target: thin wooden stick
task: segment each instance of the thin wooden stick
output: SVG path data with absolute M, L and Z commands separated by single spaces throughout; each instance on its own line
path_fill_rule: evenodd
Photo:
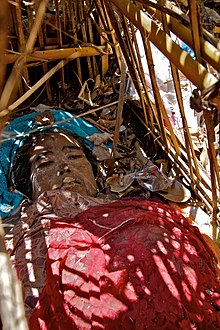
M 76 24 L 75 19 L 76 13 L 75 13 L 72 0 L 68 0 L 69 18 L 71 22 L 72 28 L 72 32 L 76 31 Z M 81 83 L 82 83 L 82 74 L 80 62 L 80 58 L 77 58 L 76 61 L 77 71 L 77 75 Z M 76 33 L 73 34 L 74 46 L 78 45 L 77 44 L 77 37 Z
M 62 48 L 62 38 L 61 27 L 60 10 L 60 2 L 59 0 L 55 0 L 56 18 L 56 23 L 57 27 L 56 32 L 57 30 L 57 36 L 59 48 L 63 49 Z M 65 89 L 64 75 L 64 71 L 63 67 L 61 67 L 60 72 L 60 77 L 61 85 L 60 87 L 62 91 L 63 93 Z
M 51 61 L 68 58 L 70 56 L 74 53 L 79 51 L 79 47 L 75 48 L 71 48 L 57 49 L 44 50 L 40 51 L 35 51 L 26 57 L 27 62 L 35 62 L 44 61 L 46 62 Z M 11 63 L 17 61 L 15 60 L 21 56 L 18 54 L 6 54 L 3 59 L 3 63 Z M 92 44 L 91 44 L 86 43 L 82 48 L 86 49 L 86 46 L 99 50 L 100 54 L 104 55 L 108 55 L 108 52 L 105 52 L 105 47 L 103 46 L 96 46 Z
M 131 108 L 132 111 L 153 137 L 155 140 L 160 146 L 167 154 L 171 160 L 173 162 L 177 163 L 182 174 L 189 184 L 191 183 L 190 172 L 188 165 L 186 164 L 180 156 L 178 156 L 174 148 L 170 144 L 168 153 L 164 146 L 156 136 L 161 133 L 155 129 L 155 133 L 151 130 L 149 128 L 139 114 Z M 208 209 L 208 210 L 212 212 L 212 201 L 211 186 L 209 186 L 209 189 L 206 189 L 202 183 L 203 182 L 196 181 L 196 186 L 194 185 L 190 186 L 195 193 L 204 203 Z M 207 182 L 210 181 L 208 178 L 206 178 Z M 157 135 L 155 135 L 156 132 Z
M 118 23 L 111 5 L 109 1 L 106 1 L 106 8 L 112 25 L 114 29 L 119 43 L 124 57 L 130 73 L 132 80 L 137 91 L 139 95 L 142 108 L 143 109 L 145 118 L 146 124 L 148 124 L 148 119 L 144 100 L 142 91 L 141 90 L 138 78 L 137 73 L 130 59 L 130 54 L 128 54 L 127 46 L 126 45 L 124 39 L 123 39 L 119 28 Z
M 83 5 L 82 0 L 80 0 L 78 1 L 79 11 L 79 17 L 81 21 L 84 21 Z M 94 77 L 93 78 L 93 73 L 91 61 L 90 57 L 87 57 L 87 63 L 88 67 L 89 77 L 93 79 Z M 84 22 L 81 27 L 83 39 L 84 44 L 85 43 L 87 43 L 87 35 L 86 31 L 85 22 Z
M 152 87 L 153 92 L 158 116 L 159 126 L 160 124 L 160 129 L 164 143 L 164 145 L 167 149 L 168 151 L 168 146 L 167 137 L 165 132 L 165 128 L 162 113 L 162 107 L 164 106 L 159 92 L 159 88 L 157 84 L 153 58 L 150 43 L 146 37 L 142 33 L 142 39 L 145 51 L 145 55 L 147 60 L 148 68 L 149 70 Z M 176 146 L 179 144 L 175 143 L 175 137 L 174 139 L 174 146 Z M 179 148 L 177 146 L 177 152 L 179 152 Z
M 100 51 L 98 51 L 98 47 L 96 48 L 90 47 L 86 47 L 84 48 L 78 48 L 77 52 L 75 52 L 69 56 L 66 60 L 62 60 L 45 75 L 29 90 L 26 93 L 7 108 L 1 112 L 0 113 L 0 117 L 5 115 L 9 113 L 8 112 L 13 110 L 17 107 L 22 103 L 31 95 L 43 84 L 56 72 L 71 60 L 72 60 L 78 57 L 83 57 L 100 55 L 101 52 L 104 47 L 100 47 Z
M 96 2 L 96 7 L 98 11 L 99 15 L 99 24 L 98 24 L 102 31 L 108 30 L 106 24 L 108 23 L 105 19 L 105 13 L 103 9 L 102 1 L 98 0 Z M 101 73 L 103 78 L 105 76 L 107 71 L 109 67 L 109 64 L 108 57 L 104 56 L 102 58 L 102 69 Z M 108 39 L 108 37 L 106 33 L 102 32 L 100 36 L 101 41 L 101 45 L 102 43 L 104 45 Z
M 154 118 L 157 122 L 157 116 L 153 116 L 154 114 L 153 106 L 151 101 L 148 95 L 148 92 L 144 75 L 143 74 L 143 67 L 141 70 L 141 60 L 142 59 L 138 58 L 139 50 L 135 49 L 134 49 L 132 41 L 133 41 L 136 48 L 138 48 L 137 41 L 135 44 L 136 37 L 134 31 L 134 29 L 132 29 L 132 22 L 128 27 L 128 22 L 127 18 L 123 17 L 123 22 L 125 34 L 127 40 L 127 44 L 130 54 L 131 59 L 134 67 L 136 68 L 138 75 L 138 81 L 140 81 L 139 85 L 140 85 L 140 90 L 144 90 L 145 94 L 141 92 L 141 94 L 143 94 L 146 105 L 144 109 L 143 109 L 146 113 L 146 108 L 150 107 L 151 111 L 148 111 L 147 116 L 148 116 L 151 127 L 154 127 Z M 131 29 L 131 33 L 129 33 L 130 28 Z M 141 87 L 140 83 L 142 84 L 142 89 Z
M 21 1 L 19 0 L 15 0 L 17 5 L 15 6 L 16 24 L 17 33 L 19 44 L 19 51 L 22 52 L 24 51 L 26 42 L 23 27 L 23 21 L 21 7 Z M 26 81 L 27 83 L 29 80 L 28 70 L 25 66 L 21 72 L 23 74 Z M 18 84 L 18 86 L 21 96 L 23 92 L 23 87 L 21 77 L 20 78 Z M 28 87 L 25 83 L 24 85 L 24 90 L 26 90 L 27 92 Z M 18 74 L 19 76 L 19 71 Z
M 216 158 L 216 152 L 214 146 L 215 139 L 214 126 L 214 117 L 213 119 L 214 114 L 210 111 L 204 109 L 203 112 L 207 131 L 208 147 L 209 158 L 210 164 L 210 172 L 212 185 L 213 201 L 213 209 L 216 217 L 218 208 L 218 197 L 216 185 L 216 181 L 217 181 L 219 190 L 220 192 L 220 178 L 218 164 Z M 216 222 L 216 218 L 215 219 Z
M 209 72 L 199 63 L 193 59 L 187 52 L 182 50 L 180 46 L 171 39 L 153 20 L 136 5 L 128 0 L 119 1 L 117 0 L 110 0 L 127 18 L 131 20 L 134 25 L 142 32 L 148 32 L 149 40 L 154 43 L 157 48 L 189 79 L 199 90 L 203 90 L 216 82 L 217 78 L 215 77 Z M 219 67 L 219 61 L 218 63 L 218 69 Z
M 5 85 L 5 87 L 3 91 L 1 96 L 0 103 L 2 108 L 7 108 L 8 105 L 12 95 L 16 91 L 17 87 L 17 82 L 19 78 L 20 80 L 21 74 L 21 73 L 26 62 L 26 58 L 27 54 L 31 53 L 32 50 L 34 46 L 41 23 L 42 20 L 45 12 L 48 1 L 49 0 L 42 0 L 40 3 L 38 11 L 33 26 L 26 44 L 24 55 L 17 60 L 11 73 Z
M 42 29 L 42 27 L 39 28 L 38 36 L 40 48 L 42 50 L 44 50 L 44 37 Z M 46 84 L 46 88 L 48 100 L 50 101 L 52 100 L 52 96 L 50 83 L 49 80 Z M 48 71 L 48 65 L 47 63 L 43 63 L 42 68 L 43 66 L 43 70 L 44 76 Z M 37 12 L 39 6 L 39 2 L 37 3 L 35 3 L 35 6 Z
M 189 9 L 191 28 L 192 37 L 194 46 L 193 48 L 195 51 L 196 57 L 198 62 L 202 63 L 201 52 L 200 39 L 201 41 L 201 30 L 200 17 L 199 2 L 201 1 L 195 0 L 193 1 L 189 1 Z
M 108 30 L 111 31 L 111 35 L 113 46 L 114 44 L 113 51 L 114 53 L 115 51 L 115 55 L 118 62 L 118 66 L 120 70 L 121 68 L 121 57 L 122 59 L 121 49 L 122 48 L 118 47 L 118 42 L 116 38 L 116 34 L 112 26 L 111 21 L 108 14 L 106 7 L 105 2 L 103 2 L 103 13 L 105 14 L 106 18 L 106 22 L 108 26 Z
M 193 49 L 194 47 L 192 36 L 192 30 L 188 27 L 186 25 L 180 24 L 180 23 L 176 18 L 169 16 L 171 15 L 166 15 L 166 18 L 169 30 L 172 32 L 185 43 L 191 48 Z M 204 59 L 214 68 L 218 71 L 219 71 L 220 63 L 220 54 L 219 49 L 218 49 L 209 42 L 205 40 L 202 38 L 200 38 L 200 42 L 201 52 Z M 150 14 L 154 17 L 160 21 L 161 18 L 160 11 L 157 10 L 151 7 L 147 6 L 148 12 Z M 198 88 L 202 90 L 208 87 L 209 86 L 205 86 L 201 88 L 200 88 L 195 84 Z M 194 1 L 190 1 L 190 3 L 192 2 Z M 195 69 L 194 67 L 193 72 Z M 183 73 L 187 76 L 184 72 Z M 190 77 L 189 80 L 191 80 Z
M 108 104 L 106 104 L 97 108 L 94 108 L 87 111 L 83 113 L 76 115 L 71 116 L 73 117 L 69 117 L 66 119 L 58 121 L 54 124 L 55 123 L 48 125 L 44 125 L 44 128 L 47 129 L 53 127 L 54 125 L 58 125 L 63 123 L 71 121 L 77 118 L 85 117 L 86 115 L 94 113 L 103 109 L 105 109 L 117 104 L 118 104 L 118 101 L 115 101 Z M 2 143 L 9 140 L 23 136 L 25 136 L 28 134 L 34 133 L 39 131 L 39 126 L 38 128 L 27 131 L 23 133 L 17 134 L 14 135 L 7 138 L 0 139 L 0 143 Z
M 116 154 L 117 146 L 119 139 L 120 127 L 122 118 L 122 114 L 123 110 L 125 93 L 126 81 L 126 65 L 124 60 L 122 60 L 121 76 L 121 80 L 119 94 L 119 99 L 117 113 L 116 121 L 115 126 L 113 142 L 111 154 L 108 167 L 108 172 L 107 170 L 108 176 L 111 176 L 113 172 L 115 159 Z
M 89 34 L 90 40 L 93 45 L 94 43 L 94 39 L 92 26 L 92 22 L 91 18 L 88 18 L 88 22 Z M 96 58 L 94 57 L 92 57 L 93 68 L 94 78 L 98 76 L 99 74 L 97 62 L 96 63 Z M 106 56 L 107 57 L 109 56 L 105 55 L 102 57 Z M 104 43 L 103 44 L 104 46 Z
M 189 130 L 187 121 L 185 116 L 183 103 L 181 90 L 180 85 L 180 81 L 178 73 L 178 71 L 172 62 L 170 62 L 170 64 L 173 80 L 176 96 L 178 102 L 181 115 L 183 123 L 184 131 L 185 142 L 186 152 L 187 152 L 190 171 L 191 177 L 192 182 L 195 183 L 195 181 L 192 164 L 191 155 L 192 153 L 192 156 L 194 163 L 196 171 L 197 178 L 201 180 L 200 174 L 198 170 L 198 166 L 197 162 L 198 162 L 196 158 L 194 148 Z M 164 30 L 170 37 L 170 32 L 167 25 L 165 13 L 162 13 L 162 19 Z M 161 0 L 161 4 L 165 6 L 165 1 Z
M 6 66 L 4 62 L 3 63 L 4 51 L 7 47 L 8 39 L 7 41 L 8 29 L 8 13 L 9 15 L 8 1 L 6 0 L 2 0 L 1 4 L 0 19 L 0 94 L 1 94 L 5 81 Z

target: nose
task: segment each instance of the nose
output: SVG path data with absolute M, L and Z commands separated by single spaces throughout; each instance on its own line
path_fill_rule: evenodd
M 70 173 L 71 171 L 68 165 L 68 164 L 63 163 L 58 165 L 57 174 L 56 172 L 57 176 L 61 176 L 67 173 Z

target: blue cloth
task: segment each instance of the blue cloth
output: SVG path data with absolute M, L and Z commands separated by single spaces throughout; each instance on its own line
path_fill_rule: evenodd
M 34 117 L 38 113 L 34 112 L 14 119 L 10 124 L 8 124 L 2 132 L 1 140 L 4 140 L 0 145 L 0 217 L 3 218 L 7 217 L 13 213 L 18 207 L 20 203 L 25 197 L 21 192 L 10 192 L 8 187 L 10 183 L 10 173 L 17 150 L 21 147 L 30 130 L 37 129 L 42 130 L 49 129 L 42 126 L 37 126 L 34 122 Z M 73 114 L 64 111 L 56 110 L 51 110 L 55 120 L 53 127 L 57 127 L 73 133 L 81 137 L 85 138 L 96 133 L 102 133 L 97 128 L 82 118 L 74 118 Z M 93 145 L 92 143 L 88 141 L 88 146 L 92 149 Z M 25 136 L 13 137 L 14 135 L 25 134 Z M 68 119 L 71 120 L 61 123 L 56 123 Z M 5 140 L 10 137 L 12 138 L 10 140 L 4 141 Z
M 183 42 L 181 48 L 186 51 L 187 51 L 188 54 L 193 58 L 195 58 L 195 53 L 189 46 L 184 43 Z

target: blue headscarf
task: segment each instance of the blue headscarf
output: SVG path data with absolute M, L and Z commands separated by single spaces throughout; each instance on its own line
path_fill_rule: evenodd
M 30 133 L 27 133 L 35 129 L 40 131 L 48 129 L 48 127 L 40 126 L 36 124 L 34 118 L 38 113 L 35 112 L 16 118 L 5 127 L 2 133 L 0 148 L 0 217 L 3 218 L 7 217 L 15 211 L 25 196 L 20 192 L 16 191 L 12 192 L 9 191 L 11 169 L 17 150 L 23 145 L 26 138 Z M 55 110 L 51 110 L 55 120 L 53 126 L 71 132 L 83 138 L 86 138 L 96 133 L 101 133 L 96 127 L 85 120 L 81 118 L 74 118 L 74 115 L 65 111 Z M 88 144 L 91 150 L 93 145 L 89 140 Z M 64 120 L 68 120 L 69 121 L 61 122 Z

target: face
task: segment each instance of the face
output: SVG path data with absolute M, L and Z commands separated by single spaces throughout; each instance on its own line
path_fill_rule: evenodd
M 97 188 L 91 165 L 85 156 L 85 155 L 77 141 L 64 133 L 60 133 L 56 132 L 39 140 L 35 146 L 30 149 L 29 153 L 31 164 L 32 197 L 33 201 L 43 192 L 51 190 L 66 190 L 76 192 L 82 194 L 82 195 L 95 196 Z

